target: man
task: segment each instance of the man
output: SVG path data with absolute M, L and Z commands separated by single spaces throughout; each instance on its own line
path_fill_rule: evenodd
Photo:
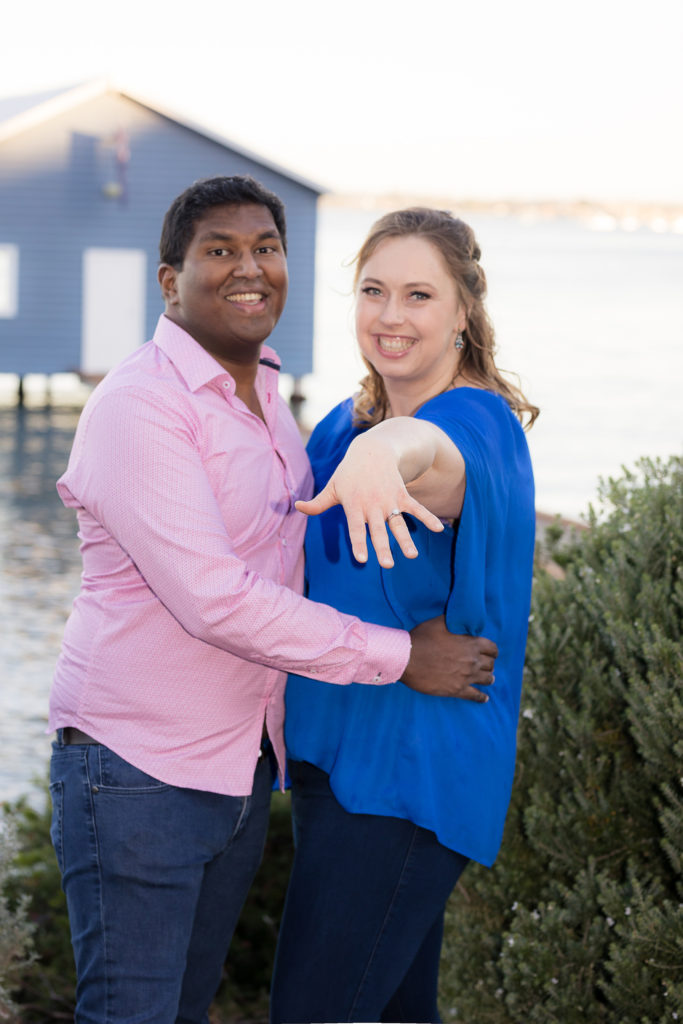
M 52 761 L 53 835 L 66 893 L 78 975 L 76 1022 L 205 1023 L 237 918 L 263 850 L 274 761 L 282 778 L 284 759 L 282 734 L 284 673 L 289 670 L 338 684 L 385 685 L 398 679 L 425 692 L 485 699 L 474 686 L 490 682 L 496 647 L 485 641 L 448 636 L 439 619 L 408 633 L 367 624 L 301 597 L 304 519 L 293 502 L 311 495 L 311 475 L 296 425 L 277 392 L 277 355 L 264 346 L 285 305 L 287 282 L 285 218 L 281 201 L 250 178 L 232 177 L 197 182 L 176 199 L 166 215 L 161 237 L 159 279 L 166 307 L 153 339 L 111 372 L 92 395 L 81 417 L 67 471 L 57 485 L 64 504 L 77 509 L 83 557 L 82 587 L 67 625 L 51 695 L 49 728 L 58 730 Z

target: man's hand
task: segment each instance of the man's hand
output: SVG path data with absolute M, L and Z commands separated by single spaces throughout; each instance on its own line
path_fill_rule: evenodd
M 456 697 L 481 703 L 486 703 L 490 697 L 475 687 L 490 685 L 493 681 L 494 662 L 499 652 L 496 644 L 486 638 L 452 634 L 446 629 L 445 618 L 441 616 L 421 623 L 411 631 L 412 647 L 410 659 L 401 679 L 403 683 L 420 692 L 431 695 Z

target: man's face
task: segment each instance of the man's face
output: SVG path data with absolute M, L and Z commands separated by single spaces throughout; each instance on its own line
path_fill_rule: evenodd
M 273 330 L 285 305 L 288 283 L 287 263 L 280 237 L 268 207 L 257 204 L 231 205 L 211 207 L 197 223 L 180 271 L 162 263 L 159 269 L 159 279 L 166 304 L 166 315 L 185 330 L 222 365 L 229 370 L 233 364 L 248 365 L 258 361 L 261 346 Z

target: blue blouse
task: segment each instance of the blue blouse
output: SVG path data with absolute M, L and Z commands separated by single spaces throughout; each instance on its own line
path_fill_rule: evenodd
M 347 811 L 403 817 L 436 833 L 440 843 L 490 867 L 500 846 L 513 778 L 521 685 L 530 601 L 535 524 L 533 475 L 524 432 L 502 396 L 481 389 L 457 388 L 431 399 L 415 415 L 436 425 L 455 442 L 466 463 L 466 492 L 459 524 L 436 535 L 410 516 L 405 517 L 419 552 L 418 559 L 406 560 L 392 539 L 395 567 L 381 569 L 370 545 L 367 564 L 354 561 L 343 511 L 339 506 L 309 520 L 306 538 L 307 596 L 369 621 L 410 630 L 418 622 L 444 613 L 451 632 L 487 636 L 499 645 L 494 679 L 488 704 L 423 695 L 398 682 L 386 685 L 333 685 L 293 675 L 287 683 L 285 736 L 290 758 L 313 763 L 329 774 L 332 791 Z M 352 425 L 352 400 L 347 400 L 327 415 L 312 434 L 308 446 L 317 492 L 325 485 L 359 430 Z

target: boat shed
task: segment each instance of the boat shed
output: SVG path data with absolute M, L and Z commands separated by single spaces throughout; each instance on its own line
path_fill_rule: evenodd
M 280 355 L 283 371 L 297 378 L 312 371 L 314 282 L 317 200 L 323 189 L 199 126 L 102 82 L 35 96 L 0 99 L 0 372 L 19 375 L 73 372 L 95 380 L 152 335 L 163 305 L 157 280 L 158 242 L 163 216 L 174 197 L 196 180 L 217 175 L 250 174 L 283 199 L 287 213 L 290 286 L 287 306 L 270 342 Z

